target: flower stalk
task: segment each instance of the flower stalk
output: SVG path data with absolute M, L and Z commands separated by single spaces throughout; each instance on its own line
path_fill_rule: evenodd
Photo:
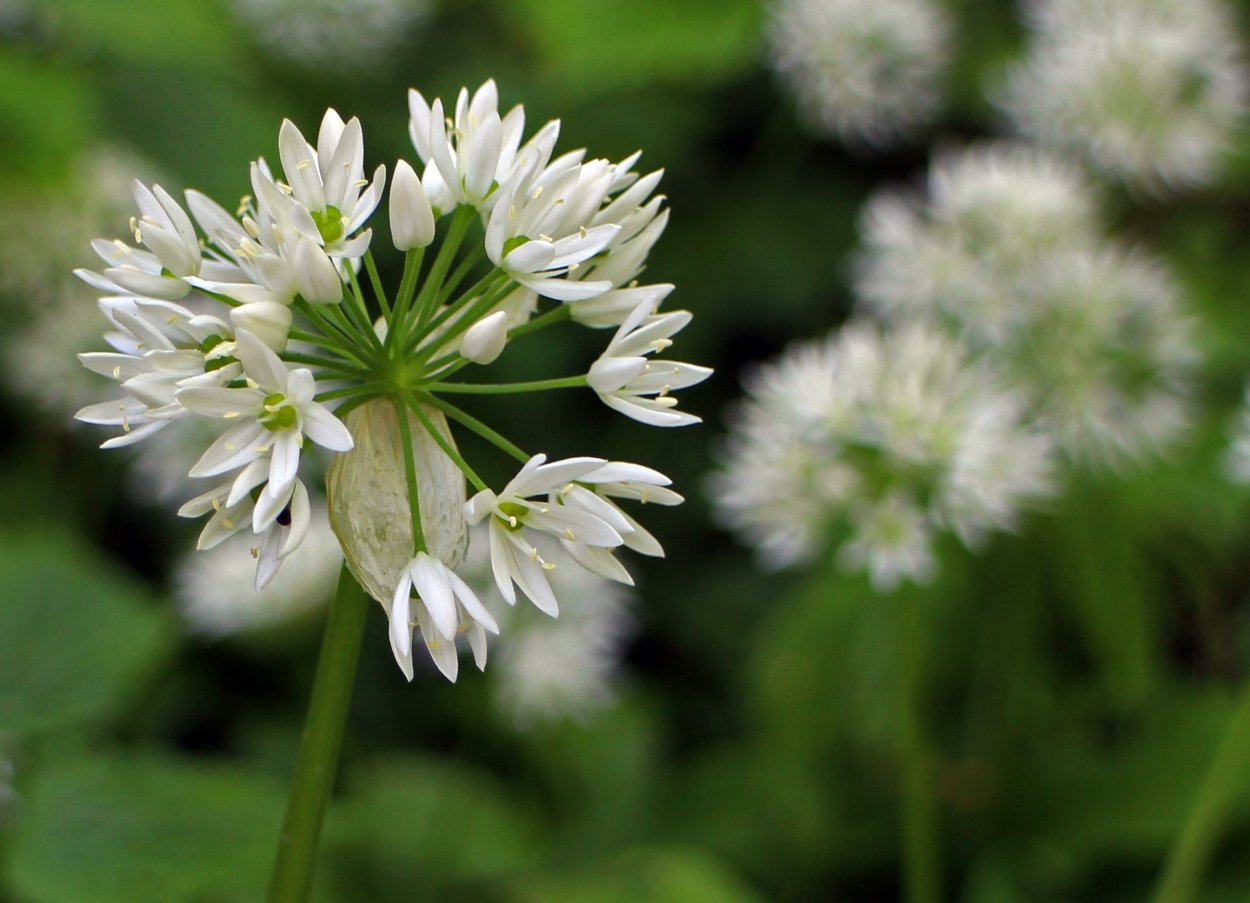
M 937 804 L 931 754 L 925 736 L 922 713 L 923 639 L 917 600 L 898 597 L 895 601 L 898 690 L 897 699 L 900 735 L 901 801 L 900 817 L 902 846 L 904 899 L 910 903 L 937 903 L 941 898 L 941 870 L 937 818 Z
M 332 790 L 368 608 L 367 597 L 344 565 L 329 614 L 296 763 L 292 786 L 267 896 L 268 903 L 303 903 L 309 896 L 325 809 Z

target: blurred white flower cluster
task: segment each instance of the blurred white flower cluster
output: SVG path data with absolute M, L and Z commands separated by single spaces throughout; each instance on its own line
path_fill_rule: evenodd
M 772 19 L 768 34 L 771 63 L 795 96 L 801 115 L 815 132 L 833 136 L 852 146 L 886 147 L 901 140 L 939 113 L 942 99 L 942 85 L 950 57 L 951 28 L 944 6 L 932 0 L 778 0 L 771 8 Z
M 747 383 L 748 398 L 735 413 L 723 468 L 711 477 L 711 490 L 721 519 L 757 548 L 765 565 L 780 567 L 808 561 L 831 542 L 839 547 L 838 560 L 850 570 L 866 570 L 875 588 L 888 591 L 905 579 L 924 581 L 935 573 L 935 535 L 948 530 L 973 547 L 991 531 L 1012 528 L 1019 509 L 1041 500 L 1053 490 L 1050 440 L 1026 424 L 1026 399 L 1004 386 L 990 368 L 969 359 L 959 342 L 933 326 L 915 321 L 890 330 L 859 320 L 824 340 L 794 345 L 775 362 L 762 366 Z
M 1250 81 L 1232 10 L 1219 0 L 1031 0 L 1025 8 L 1033 33 L 1025 60 L 1016 68 L 998 99 L 1023 133 L 1042 142 L 1075 150 L 1103 171 L 1135 187 L 1154 190 L 1206 183 L 1217 174 L 1221 155 L 1227 149 L 1246 108 Z
M 378 61 L 400 45 L 404 38 L 430 14 L 429 0 L 232 0 L 231 4 L 239 20 L 249 27 L 255 38 L 270 54 L 306 69 L 342 73 L 362 73 L 378 65 Z
M 1164 264 L 1106 237 L 1095 196 L 1077 170 L 1043 150 L 999 143 L 948 154 L 933 163 L 926 193 L 908 196 L 889 189 L 869 201 L 862 219 L 864 249 L 858 262 L 857 295 L 871 310 L 891 322 L 919 318 L 943 323 L 986 357 L 1030 399 L 1035 415 L 1070 459 L 1096 467 L 1112 467 L 1167 448 L 1187 425 L 1187 390 L 1198 362 L 1192 322 L 1183 314 L 1181 294 Z
M 388 611 L 394 657 L 410 678 L 414 628 L 447 678 L 456 678 L 456 638 L 464 632 L 480 667 L 485 663 L 485 635 L 500 626 L 455 571 L 464 555 L 468 524 L 486 523 L 496 587 L 511 604 L 520 592 L 553 617 L 558 605 L 548 576 L 559 565 L 578 565 L 612 580 L 631 582 L 614 553 L 624 546 L 647 555 L 663 554 L 658 542 L 626 510 L 632 502 L 680 503 L 666 476 L 647 467 L 588 456 L 555 461 L 523 451 L 447 397 L 589 388 L 609 407 L 645 424 L 674 427 L 698 421 L 677 409 L 672 392 L 704 380 L 711 371 L 662 356 L 691 315 L 658 310 L 673 287 L 635 282 L 667 221 L 657 173 L 635 173 L 638 153 L 619 163 L 587 158 L 583 149 L 554 156 L 560 123 L 550 121 L 525 141 L 523 107 L 499 113 L 497 89 L 490 80 L 473 93 L 463 89 L 451 108 L 409 92 L 410 132 L 423 172 L 401 160 L 395 168 L 388 202 L 392 241 L 407 256 L 400 285 L 386 289 L 371 255 L 368 219 L 384 198 L 385 166 L 366 176 L 361 124 L 326 111 L 314 144 L 287 120 L 279 133 L 280 176 L 261 158 L 251 164 L 251 192 L 233 214 L 199 192 L 187 191 L 184 203 L 156 185 L 134 184 L 133 242 L 94 241 L 103 269 L 76 273 L 99 292 L 111 351 L 80 355 L 87 368 L 119 384 L 121 397 L 81 409 L 78 419 L 121 429 L 104 447 L 125 447 L 172 431 L 205 438 L 188 474 L 209 484 L 178 513 L 208 519 L 198 545 L 208 551 L 239 533 L 249 533 L 258 592 L 306 542 L 319 515 L 305 483 L 311 446 L 334 456 L 327 477 L 328 516 L 352 574 Z M 448 378 L 468 367 L 490 365 L 510 343 L 567 320 L 617 331 L 585 373 L 519 383 L 455 382 Z M 459 453 L 450 423 L 478 434 L 523 465 L 507 486 L 492 491 Z M 195 594 L 205 622 L 235 619 L 203 591 Z M 544 534 L 559 539 L 558 553 L 541 554 L 534 542 Z

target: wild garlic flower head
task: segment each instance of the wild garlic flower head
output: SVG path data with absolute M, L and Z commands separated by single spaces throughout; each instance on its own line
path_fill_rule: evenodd
M 856 265 L 858 299 L 889 322 L 919 319 L 942 324 L 967 341 L 975 354 L 983 354 L 1031 400 L 1034 413 L 1070 459 L 1098 467 L 1114 466 L 1163 449 L 1185 429 L 1187 388 L 1198 360 L 1193 330 L 1174 279 L 1162 263 L 1110 241 L 1096 213 L 1095 195 L 1072 168 L 1044 151 L 1001 144 L 944 156 L 933 163 L 926 194 L 883 193 L 868 203 L 861 224 L 865 244 Z
M 885 329 L 859 320 L 823 340 L 798 344 L 748 378 L 746 401 L 737 409 L 720 468 L 710 480 L 710 490 L 720 520 L 756 549 L 765 565 L 780 567 L 808 561 L 832 544 L 843 567 L 866 571 L 875 588 L 885 592 L 905 580 L 926 581 L 935 571 L 934 537 L 947 530 L 972 547 L 993 531 L 1012 529 L 1021 511 L 1053 492 L 1051 443 L 1025 422 L 1025 401 L 986 367 L 969 359 L 961 345 L 941 330 L 916 321 Z
M 1034 34 L 1025 58 L 1012 74 L 999 101 L 1023 133 L 1042 142 L 1077 150 L 1104 172 L 1133 186 L 1152 191 L 1207 183 L 1217 176 L 1224 153 L 1246 108 L 1250 82 L 1233 12 L 1220 0 L 1106 0 L 1033 0 L 1026 6 Z
M 410 131 L 424 171 L 400 160 L 386 205 L 396 245 L 406 255 L 399 284 L 387 288 L 372 254 L 370 219 L 384 200 L 386 167 L 367 170 L 362 124 L 328 109 L 313 142 L 288 120 L 278 133 L 279 172 L 258 157 L 249 168 L 250 191 L 233 212 L 193 189 L 181 200 L 162 187 L 135 182 L 131 242 L 99 240 L 93 245 L 105 266 L 77 274 L 100 292 L 110 351 L 80 355 L 84 365 L 118 385 L 120 397 L 82 408 L 78 419 L 121 429 L 105 446 L 133 445 L 170 428 L 210 433 L 188 476 L 205 483 L 179 514 L 207 518 L 198 546 L 213 549 L 239 533 L 251 535 L 257 592 L 264 590 L 322 521 L 308 488 L 310 449 L 333 456 L 327 475 L 327 514 L 350 571 L 388 613 L 393 654 L 409 678 L 416 632 L 445 676 L 456 679 L 456 636 L 465 632 L 482 668 L 486 636 L 499 626 L 455 571 L 464 557 L 468 524 L 486 519 L 499 590 L 515 602 L 514 585 L 553 617 L 558 605 L 547 575 L 558 565 L 578 566 L 626 584 L 632 579 L 614 553 L 620 546 L 657 556 L 661 546 L 625 509 L 630 501 L 680 502 L 665 476 L 649 468 L 589 456 L 556 461 L 524 451 L 459 406 L 456 396 L 592 388 L 608 406 L 647 424 L 678 427 L 698 419 L 674 412 L 671 392 L 707 378 L 707 368 L 652 359 L 690 319 L 689 314 L 658 312 L 672 285 L 639 286 L 634 280 L 667 221 L 657 173 L 635 174 L 638 153 L 618 163 L 588 158 L 584 149 L 553 156 L 559 124 L 550 122 L 524 141 L 525 112 L 519 104 L 500 116 L 497 87 L 490 80 L 449 108 L 410 92 Z M 569 319 L 594 328 L 619 327 L 591 372 L 518 383 L 462 382 L 452 376 L 469 367 L 474 375 L 500 357 L 511 343 Z M 491 490 L 459 452 L 452 424 L 478 434 L 525 466 L 498 492 Z M 557 553 L 539 553 L 531 540 L 542 533 L 558 537 Z
M 856 295 L 874 311 L 890 319 L 915 315 L 936 315 L 954 320 L 986 341 L 998 341 L 1018 327 L 1027 312 L 1016 298 L 1034 279 L 1036 269 L 1048 266 L 1049 253 L 1094 244 L 1101 228 L 1096 195 L 1077 168 L 1052 153 L 1024 145 L 996 143 L 943 154 L 932 162 L 925 192 L 880 191 L 863 209 L 860 226 L 864 247 L 856 262 Z
M 772 65 L 796 97 L 801 116 L 816 133 L 831 135 L 852 146 L 884 147 L 898 142 L 933 117 L 941 105 L 943 80 L 950 59 L 950 23 L 942 5 L 931 0 L 775 0 L 768 35 Z

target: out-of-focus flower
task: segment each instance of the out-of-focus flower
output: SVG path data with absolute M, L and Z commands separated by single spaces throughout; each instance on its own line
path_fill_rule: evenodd
M 1248 383 L 1245 390 L 1243 402 L 1230 431 L 1230 443 L 1225 452 L 1223 464 L 1226 476 L 1233 481 L 1242 484 L 1250 484 L 1250 383 Z
M 1104 235 L 1092 193 L 1075 171 L 1042 151 L 997 144 L 940 158 L 931 169 L 927 197 L 884 193 L 868 204 L 862 223 L 865 247 L 857 263 L 857 293 L 870 309 L 893 322 L 916 318 L 939 322 L 966 340 L 975 354 L 984 354 L 1031 399 L 1034 413 L 1070 458 L 1097 466 L 1112 466 L 1163 449 L 1183 431 L 1187 418 L 1186 390 L 1198 358 L 1191 323 L 1183 314 L 1181 294 L 1164 264 L 1110 242 Z
M 950 56 L 950 23 L 941 4 L 925 0 L 779 0 L 773 6 L 769 35 L 772 65 L 795 94 L 801 115 L 814 131 L 835 136 L 848 144 L 884 147 L 897 142 L 933 117 L 940 108 L 943 80 Z
M 1014 72 L 998 100 L 1024 133 L 1043 142 L 1076 149 L 1103 171 L 1130 184 L 1150 190 L 1206 183 L 1217 175 L 1221 154 L 1226 150 L 1246 106 L 1250 80 L 1232 11 L 1220 0 L 1031 0 L 1026 9 L 1035 34 L 1025 58 Z
M 310 71 L 347 75 L 371 71 L 404 41 L 411 30 L 429 15 L 429 0 L 232 0 L 231 4 L 239 19 L 250 28 L 255 37 L 274 57 Z
M 287 563 L 263 589 L 256 591 L 253 578 L 254 562 L 248 550 L 257 548 L 256 538 L 249 534 L 236 536 L 210 550 L 193 552 L 183 557 L 177 566 L 174 579 L 176 597 L 183 618 L 191 631 L 214 637 L 248 632 L 282 625 L 328 602 L 333 593 L 342 560 L 342 553 L 325 517 L 324 504 L 318 503 L 314 507 L 308 531 L 303 542 L 290 556 Z
M 779 360 L 761 367 L 747 382 L 748 399 L 736 412 L 722 468 L 711 477 L 710 490 L 720 519 L 756 548 L 764 564 L 777 567 L 810 560 L 828 544 L 839 545 L 838 560 L 849 569 L 865 569 L 877 590 L 889 590 L 905 579 L 924 581 L 934 572 L 933 538 L 940 531 L 953 531 L 966 545 L 977 546 L 990 531 L 1012 529 L 1021 511 L 1052 493 L 1051 445 L 1045 436 L 1025 425 L 1026 400 L 1004 385 L 988 367 L 968 359 L 961 344 L 936 327 L 913 321 L 887 330 L 858 321 L 825 340 L 792 346 Z

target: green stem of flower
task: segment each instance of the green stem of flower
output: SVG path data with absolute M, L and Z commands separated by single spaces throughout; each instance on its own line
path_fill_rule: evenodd
M 1237 707 L 1208 769 L 1185 821 L 1170 849 L 1153 897 L 1154 903 L 1187 903 L 1200 898 L 1200 886 L 1215 846 L 1224 828 L 1230 811 L 1247 782 L 1246 762 L 1250 760 L 1250 680 L 1246 681 Z
M 280 356 L 285 362 L 315 366 L 341 375 L 347 378 L 362 379 L 369 376 L 369 371 L 351 365 L 341 360 L 303 353 L 284 351 Z
M 571 315 L 571 309 L 567 303 L 560 303 L 556 308 L 533 318 L 527 322 L 509 331 L 508 336 L 509 340 L 563 321 L 570 319 Z
M 363 353 L 354 340 L 354 331 L 348 329 L 346 333 L 340 324 L 326 312 L 302 299 L 295 302 L 295 307 L 315 326 L 322 332 L 323 342 L 331 342 L 341 354 L 358 362 L 364 367 L 372 366 L 371 356 Z
M 384 358 L 386 357 L 384 347 L 375 330 L 372 316 L 370 315 L 359 280 L 353 268 L 347 267 L 352 293 L 343 301 L 347 307 L 348 313 L 362 333 L 366 335 L 369 344 Z
M 385 319 L 389 322 L 391 311 L 388 298 L 371 250 L 367 250 L 365 256 L 364 261 L 373 290 L 377 298 Z
M 587 383 L 585 374 L 567 377 L 533 381 L 494 384 L 486 383 L 466 383 L 434 382 L 421 387 L 429 391 L 450 394 L 511 394 L 558 389 L 586 387 Z
M 441 411 L 449 418 L 459 423 L 493 444 L 522 463 L 528 462 L 531 456 L 497 432 L 459 408 L 427 392 L 419 392 L 418 396 L 422 402 Z
M 411 433 L 406 409 L 398 398 L 393 398 L 402 443 L 413 536 L 414 554 L 426 550 L 426 544 L 421 524 L 419 505 L 419 493 Z
M 416 314 L 415 325 L 420 326 L 433 314 L 443 283 L 470 224 L 476 215 L 476 210 L 468 205 L 459 205 L 453 215 L 452 223 L 427 277 L 413 305 Z
M 895 607 L 898 690 L 897 699 L 900 734 L 902 852 L 905 898 L 908 903 L 936 903 L 941 897 L 941 871 L 937 824 L 937 803 L 931 755 L 927 745 L 922 719 L 921 684 L 923 673 L 923 630 L 920 620 L 919 601 L 911 598 L 892 599 Z
M 486 489 L 486 485 L 459 452 L 435 426 L 416 400 L 411 394 L 404 392 L 403 397 L 405 402 L 432 438 L 449 458 L 456 464 L 475 489 L 479 491 Z
M 368 599 L 344 565 L 329 615 L 296 764 L 292 787 L 267 896 L 268 903 L 303 903 L 309 896 L 324 813 L 332 789 L 368 608 Z
M 367 382 L 319 393 L 315 397 L 315 401 L 320 402 L 358 396 L 374 397 L 386 393 L 393 385 L 388 381 L 379 381 L 377 382 Z
M 425 248 L 417 248 L 406 251 L 404 269 L 391 315 L 388 319 L 388 329 L 385 344 L 388 350 L 403 339 L 402 332 L 413 299 L 416 283 L 421 271 L 425 253 Z
M 506 281 L 483 294 L 465 311 L 460 306 L 462 300 L 446 308 L 416 332 L 406 345 L 406 350 L 410 353 L 416 350 L 421 342 L 454 316 L 458 317 L 439 338 L 438 346 L 444 346 L 469 328 L 501 301 L 510 289 L 510 282 Z M 485 284 L 498 281 L 504 274 L 496 269 L 478 284 Z M 418 355 L 417 360 L 423 363 L 434 351 L 436 347 L 433 343 Z
M 447 278 L 438 295 L 438 304 L 445 304 L 458 287 L 477 264 L 486 256 L 480 245 L 475 245 L 473 250 Z M 471 296 L 476 287 L 468 290 L 465 295 Z

